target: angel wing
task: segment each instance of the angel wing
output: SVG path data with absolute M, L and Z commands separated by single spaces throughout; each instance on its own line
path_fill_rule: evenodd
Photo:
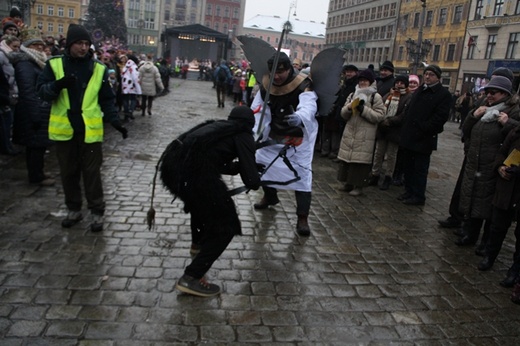
M 267 60 L 271 58 L 276 51 L 276 49 L 266 42 L 256 37 L 250 36 L 241 35 L 236 38 L 242 43 L 241 47 L 246 57 L 255 73 L 255 77 L 257 81 L 261 81 L 263 76 L 268 73 Z
M 336 94 L 339 89 L 342 67 L 344 63 L 344 56 L 347 51 L 334 47 L 323 50 L 315 56 L 310 67 L 310 75 L 313 82 L 314 91 L 318 94 L 318 110 L 320 116 L 327 116 L 336 99 Z

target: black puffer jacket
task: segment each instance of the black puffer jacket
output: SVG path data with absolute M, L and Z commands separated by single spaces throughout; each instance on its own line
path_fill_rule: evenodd
M 464 124 L 464 132 L 469 143 L 468 150 L 466 156 L 466 164 L 461 188 L 460 209 L 467 217 L 485 219 L 490 218 L 492 209 L 492 201 L 496 186 L 498 174 L 494 165 L 497 154 L 508 133 L 514 126 L 520 118 L 520 110 L 516 102 L 509 98 L 505 101 L 507 108 L 501 111 L 506 113 L 510 119 L 504 126 L 497 121 L 489 122 L 483 122 L 469 114 Z
M 31 55 L 23 51 L 18 52 L 13 52 L 9 54 L 10 59 L 15 69 L 15 76 L 19 92 L 19 101 L 15 107 L 13 129 L 13 143 L 35 148 L 47 147 L 52 144 L 48 135 L 48 129 L 51 104 L 38 98 L 36 87 L 36 83 L 42 70 Z

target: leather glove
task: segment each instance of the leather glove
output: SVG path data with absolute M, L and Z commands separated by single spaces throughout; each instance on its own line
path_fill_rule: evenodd
M 259 173 L 263 173 L 266 167 L 266 165 L 258 163 L 257 162 L 256 166 Z
M 290 126 L 296 127 L 301 125 L 302 124 L 302 120 L 301 119 L 298 115 L 294 114 L 290 114 L 292 115 L 285 116 L 284 119 L 288 124 Z
M 506 172 L 512 176 L 519 177 L 520 175 L 520 166 L 513 165 L 510 167 L 506 168 Z
M 67 89 L 71 88 L 75 85 L 76 81 L 77 80 L 75 76 L 66 76 L 56 81 L 55 82 L 56 88 L 60 91 L 65 88 Z
M 111 124 L 117 131 L 118 131 L 122 134 L 122 138 L 125 139 L 128 137 L 128 131 L 124 126 L 123 127 L 119 121 L 116 121 Z

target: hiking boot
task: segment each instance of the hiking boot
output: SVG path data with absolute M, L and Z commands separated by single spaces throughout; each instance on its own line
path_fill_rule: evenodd
M 379 189 L 382 190 L 388 190 L 392 182 L 392 177 L 388 176 L 385 176 L 384 180 L 381 185 Z
M 61 226 L 65 228 L 70 228 L 81 221 L 83 217 L 81 211 L 69 211 L 67 217 L 61 222 Z
M 90 222 L 89 229 L 90 231 L 95 233 L 97 232 L 101 232 L 103 229 L 103 217 L 102 215 L 92 214 L 90 216 Z
M 296 229 L 297 234 L 298 234 L 302 236 L 309 236 L 310 234 L 310 228 L 308 224 L 308 215 L 306 214 L 300 214 L 299 216 L 298 214 L 298 219 Z
M 188 275 L 184 274 L 178 281 L 175 287 L 182 292 L 202 297 L 207 297 L 214 296 L 220 294 L 220 287 L 217 285 L 208 283 L 204 278 L 196 279 Z
M 264 196 L 259 203 L 254 204 L 254 209 L 259 210 L 267 209 L 269 206 L 273 206 L 279 203 L 279 201 L 278 197 L 276 197 L 271 200 L 269 199 L 264 195 Z
M 379 175 L 376 175 L 370 174 L 368 180 L 368 185 L 371 186 L 377 186 L 379 181 Z

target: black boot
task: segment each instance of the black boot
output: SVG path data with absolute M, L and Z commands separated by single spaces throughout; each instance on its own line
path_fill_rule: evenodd
M 486 271 L 492 268 L 493 265 L 495 261 L 496 257 L 488 255 L 486 255 L 482 261 L 478 264 L 478 270 L 482 271 Z
M 254 205 L 254 209 L 259 210 L 267 209 L 269 206 L 278 204 L 279 203 L 279 199 L 277 195 L 277 190 L 273 188 L 267 187 L 263 187 L 264 195 L 260 202 L 255 204 Z
M 370 174 L 368 180 L 368 185 L 371 186 L 377 186 L 379 181 L 379 175 L 376 175 Z
M 298 214 L 298 219 L 296 229 L 297 234 L 301 235 L 302 236 L 309 236 L 310 234 L 310 228 L 308 224 L 308 215 L 306 214 Z
M 464 235 L 455 241 L 456 246 L 467 246 L 476 244 L 479 237 L 480 231 L 482 224 L 482 220 L 470 218 L 466 220 L 465 219 L 462 228 Z
M 385 176 L 384 180 L 380 187 L 380 190 L 388 190 L 392 182 L 392 177 L 390 176 Z
M 514 286 L 517 280 L 519 273 L 517 272 L 511 272 L 511 270 L 509 270 L 507 275 L 499 284 L 503 287 L 509 288 Z

